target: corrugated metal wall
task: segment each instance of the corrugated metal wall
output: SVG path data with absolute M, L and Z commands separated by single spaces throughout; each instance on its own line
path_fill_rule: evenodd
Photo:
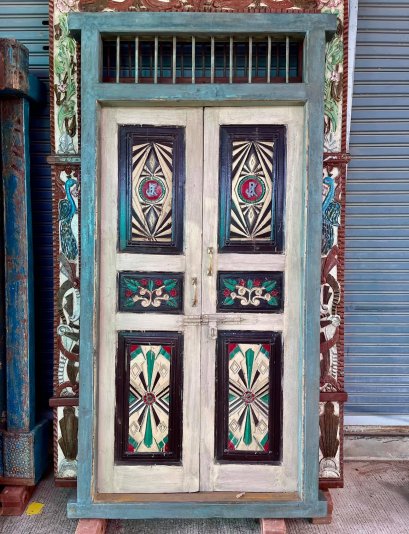
M 43 411 L 48 409 L 48 400 L 52 395 L 53 319 L 52 254 L 51 184 L 50 169 L 45 157 L 50 153 L 49 109 L 47 101 L 43 106 L 32 107 L 30 130 L 32 207 L 36 304 L 37 394 L 39 411 Z M 48 92 L 48 2 L 44 0 L 23 1 L 19 0 L 7 1 L 1 0 L 0 5 L 0 38 L 9 37 L 17 39 L 27 46 L 30 52 L 30 72 L 39 78 L 44 84 Z
M 359 0 L 356 62 L 350 145 L 352 160 L 348 171 L 346 233 L 347 237 L 345 306 L 346 310 L 346 388 L 349 394 L 349 401 L 346 406 L 347 423 L 409 424 L 409 306 L 409 29 L 409 1 Z

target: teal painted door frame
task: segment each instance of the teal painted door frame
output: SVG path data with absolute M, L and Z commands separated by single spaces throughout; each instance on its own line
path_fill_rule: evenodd
M 69 15 L 69 28 L 81 43 L 81 118 L 82 130 L 81 185 L 84 202 L 81 211 L 81 286 L 84 297 L 82 301 L 80 345 L 81 349 L 79 410 L 79 443 L 77 500 L 68 504 L 68 515 L 72 518 L 189 518 L 234 517 L 277 518 L 325 516 L 327 504 L 318 492 L 318 467 L 319 345 L 320 273 L 322 156 L 323 146 L 323 99 L 325 43 L 336 30 L 336 16 L 328 14 L 270 14 L 177 13 L 74 13 Z M 302 347 L 299 356 L 299 371 L 305 387 L 299 392 L 303 413 L 299 425 L 299 499 L 285 501 L 239 502 L 160 502 L 126 503 L 98 501 L 95 485 L 95 441 L 96 411 L 95 366 L 98 342 L 98 190 L 98 115 L 101 106 L 129 105 L 148 106 L 172 104 L 177 105 L 205 106 L 278 105 L 299 105 L 305 108 L 305 172 L 301 180 L 305 210 L 299 215 L 303 220 L 303 233 L 300 237 L 299 253 L 303 264 L 303 280 L 299 289 L 303 298 L 302 320 L 298 327 Z M 100 83 L 101 35 L 137 34 L 138 33 L 157 35 L 227 35 L 296 34 L 304 36 L 304 82 L 297 84 L 214 84 L 204 85 L 124 84 Z M 254 21 L 249 31 L 249 17 Z

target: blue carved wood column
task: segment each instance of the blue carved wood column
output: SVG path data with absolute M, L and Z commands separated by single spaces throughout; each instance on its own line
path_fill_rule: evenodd
M 0 484 L 16 485 L 34 485 L 42 475 L 47 464 L 49 425 L 46 420 L 36 421 L 35 395 L 34 290 L 32 251 L 30 184 L 29 129 L 29 113 L 30 101 L 39 100 L 39 85 L 37 79 L 28 75 L 28 50 L 14 39 L 0 39 L 0 109 L 1 139 L 1 167 L 3 212 L 2 235 L 4 271 L 1 283 L 4 288 L 0 293 L 4 310 L 4 342 L 0 349 L 4 348 L 1 362 L 0 387 L 2 391 L 0 395 L 1 409 L 6 416 L 2 419 L 0 453 Z

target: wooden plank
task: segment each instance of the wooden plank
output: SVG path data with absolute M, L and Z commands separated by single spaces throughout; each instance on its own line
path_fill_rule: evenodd
M 319 125 L 324 112 L 324 76 L 325 54 L 325 34 L 321 31 L 315 30 L 308 33 L 305 44 L 306 70 L 306 78 L 309 88 L 309 98 L 306 108 L 306 130 L 308 171 L 304 178 L 308 195 L 307 213 L 301 215 L 305 232 L 305 249 L 301 248 L 299 253 L 304 256 L 303 281 L 305 299 L 302 319 L 299 324 L 299 334 L 302 338 L 304 347 L 304 361 L 299 363 L 299 372 L 303 374 L 306 387 L 304 399 L 305 407 L 303 443 L 300 443 L 304 465 L 300 474 L 305 491 L 305 500 L 315 502 L 318 497 L 318 486 L 317 482 L 319 474 L 318 456 L 319 424 L 318 426 L 317 408 L 319 400 L 319 351 L 319 323 L 316 319 L 320 312 L 320 264 L 322 222 L 319 213 L 321 209 L 323 129 Z
M 133 502 L 220 502 L 238 503 L 249 502 L 267 502 L 300 501 L 300 497 L 297 492 L 287 493 L 274 493 L 246 492 L 242 493 L 232 492 L 198 492 L 194 493 L 188 493 L 166 494 L 161 493 L 155 494 L 139 494 L 135 493 L 127 494 L 99 493 L 95 494 L 95 502 L 116 502 L 120 503 Z
M 95 311 L 98 298 L 99 275 L 98 271 L 99 259 L 97 251 L 96 228 L 96 215 L 98 211 L 98 200 L 97 182 L 95 178 L 97 166 L 97 139 L 98 113 L 91 80 L 98 78 L 100 70 L 97 51 L 99 43 L 99 35 L 95 27 L 91 26 L 83 30 L 83 39 L 81 49 L 82 68 L 81 73 L 81 80 L 82 138 L 88 141 L 82 145 L 81 174 L 82 198 L 88 198 L 87 202 L 82 202 L 81 213 L 81 289 L 87 297 L 82 300 L 80 329 L 81 361 L 79 418 L 81 422 L 78 433 L 78 467 L 77 498 L 80 503 L 90 503 L 93 490 L 92 481 L 95 450 L 95 418 L 94 363 L 98 341 L 97 318 Z
M 317 517 L 326 515 L 326 505 L 321 501 L 310 503 L 303 501 L 292 501 L 268 502 L 238 502 L 228 506 L 223 502 L 200 502 L 194 503 L 190 502 L 180 503 L 146 502 L 114 503 L 110 502 L 82 504 L 70 501 L 67 506 L 67 514 L 69 518 L 81 518 L 140 519 L 183 518 L 187 519 L 210 518 L 286 518 L 290 517 L 294 518 Z
M 176 13 L 156 12 L 144 13 L 120 12 L 116 13 L 114 19 L 108 11 L 100 13 L 70 13 L 68 21 L 70 31 L 75 35 L 78 35 L 78 30 L 88 29 L 92 24 L 99 33 L 113 33 L 117 35 L 141 33 L 145 35 L 173 35 L 177 34 L 188 35 L 200 35 L 205 36 L 211 35 L 242 34 L 250 35 L 267 34 L 285 34 L 291 36 L 304 33 L 316 29 L 328 33 L 328 38 L 336 29 L 336 16 L 331 14 L 251 13 L 251 31 L 249 27 L 249 13 L 192 13 L 180 12 Z
M 307 91 L 304 83 L 285 84 L 280 83 L 274 84 L 220 84 L 216 83 L 210 84 L 126 84 L 94 83 L 95 98 L 102 102 L 114 101 L 128 103 L 132 101 L 133 105 L 149 101 L 150 105 L 159 105 L 166 106 L 170 104 L 185 105 L 218 105 L 222 101 L 230 106 L 234 102 L 238 105 L 249 103 L 272 102 L 276 105 L 284 103 L 304 103 L 307 99 Z

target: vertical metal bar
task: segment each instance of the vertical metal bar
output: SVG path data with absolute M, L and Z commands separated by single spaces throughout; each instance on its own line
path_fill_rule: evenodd
M 267 51 L 267 83 L 270 83 L 271 81 L 271 36 L 268 36 Z
M 230 84 L 233 83 L 233 61 L 234 57 L 233 56 L 233 38 L 231 35 L 230 40 L 229 60 L 229 82 Z
M 135 37 L 135 83 L 138 83 L 139 81 L 139 37 Z
M 286 36 L 286 83 L 289 83 L 289 36 Z
M 119 83 L 120 77 L 120 36 L 118 35 L 116 39 L 116 83 Z
M 172 83 L 175 84 L 176 82 L 176 50 L 177 46 L 176 36 L 174 36 L 173 39 L 172 59 Z
M 212 85 L 214 83 L 215 63 L 215 40 L 213 36 L 211 38 L 211 81 Z
M 195 84 L 195 67 L 196 69 L 195 62 L 195 38 L 196 37 L 192 36 L 192 60 L 191 79 L 191 83 L 194 84 Z
M 250 35 L 249 40 L 248 53 L 249 57 L 248 62 L 248 83 L 251 84 L 252 82 L 252 49 L 253 39 Z
M 158 80 L 158 36 L 155 36 L 154 47 L 154 84 L 157 84 Z

